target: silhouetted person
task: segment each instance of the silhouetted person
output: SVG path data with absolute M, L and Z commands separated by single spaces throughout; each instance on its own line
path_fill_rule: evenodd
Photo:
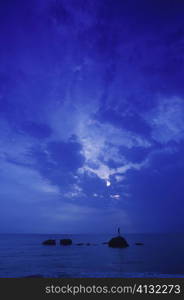
M 120 237 L 120 228 L 118 226 L 118 234 Z

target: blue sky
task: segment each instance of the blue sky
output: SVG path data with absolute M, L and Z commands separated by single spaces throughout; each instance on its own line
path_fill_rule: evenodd
M 113 232 L 120 225 L 122 232 L 178 232 L 183 230 L 184 221 L 183 216 L 184 211 L 183 194 L 184 162 L 183 154 L 184 148 L 184 58 L 183 54 L 184 44 L 184 1 L 100 0 L 64 0 L 12 1 L 0 2 L 0 18 L 1 22 L 0 37 L 0 218 L 0 232 L 7 232 L 68 233 Z

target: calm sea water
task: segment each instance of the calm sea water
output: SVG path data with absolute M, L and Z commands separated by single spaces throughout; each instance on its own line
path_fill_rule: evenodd
M 124 235 L 131 247 L 123 249 L 114 249 L 102 244 L 110 239 L 112 235 L 53 235 L 49 234 L 5 235 L 0 235 L 0 277 L 6 278 L 11 277 L 41 276 L 49 278 L 70 277 L 184 277 L 184 234 L 134 234 Z M 73 243 L 86 242 L 95 243 L 98 245 L 84 246 L 79 246 L 75 245 L 69 246 L 60 246 L 59 243 L 55 246 L 43 246 L 41 241 L 51 238 L 58 239 L 72 237 Z M 134 242 L 143 242 L 144 246 L 136 246 Z

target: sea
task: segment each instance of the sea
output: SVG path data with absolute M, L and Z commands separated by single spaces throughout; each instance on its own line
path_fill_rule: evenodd
M 7 278 L 39 277 L 48 278 L 138 278 L 163 278 L 184 277 L 184 234 L 127 234 L 123 235 L 129 243 L 129 247 L 121 249 L 111 248 L 105 243 L 114 235 L 106 234 L 83 234 L 79 235 L 57 234 L 0 234 L 0 278 Z M 58 241 L 64 238 L 71 238 L 74 243 L 70 246 L 61 246 Z M 48 239 L 57 239 L 57 246 L 43 246 L 42 242 Z M 84 245 L 80 246 L 76 245 L 78 243 L 90 243 L 90 246 Z M 143 245 L 136 245 L 137 241 L 143 243 Z

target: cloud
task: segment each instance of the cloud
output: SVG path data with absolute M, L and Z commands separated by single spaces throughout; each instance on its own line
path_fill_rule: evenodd
M 152 128 L 152 138 L 156 141 L 163 144 L 167 144 L 167 143 L 172 141 L 175 142 L 179 142 L 184 139 L 184 117 L 183 119 L 184 113 L 184 106 L 182 98 L 174 97 L 169 99 L 165 98 L 161 98 L 157 107 L 156 107 L 145 115 L 145 118 Z
M 82 146 L 82 151 L 85 158 L 85 162 L 83 167 L 79 169 L 80 173 L 84 172 L 96 174 L 99 178 L 107 182 L 110 182 L 110 177 L 117 174 L 124 174 L 131 168 L 135 169 L 139 169 L 143 166 L 143 162 L 139 163 L 133 163 L 125 158 L 123 151 L 121 151 L 121 147 L 123 146 L 130 151 L 136 147 L 149 148 L 151 144 L 149 141 L 134 133 L 133 134 L 125 129 L 121 129 L 116 127 L 109 123 L 104 123 L 92 118 L 88 112 L 89 117 L 86 123 L 84 122 L 79 123 L 78 128 L 76 132 L 78 139 Z
M 60 194 L 58 187 L 50 182 L 46 179 L 41 177 L 38 171 L 29 167 L 27 167 L 11 163 L 1 160 L 0 175 L 0 191 L 1 197 L 3 204 L 6 199 L 8 204 L 14 207 L 18 202 L 18 206 L 23 207 L 29 203 L 37 203 L 38 206 L 43 206 L 48 202 L 57 200 Z
M 116 199 L 118 200 L 118 198 L 119 200 L 121 196 L 118 194 L 114 194 L 116 195 L 111 195 L 111 198 Z
M 78 200 L 80 198 L 84 198 L 86 196 L 84 192 L 83 191 L 83 190 L 79 185 L 75 183 L 76 184 L 71 185 L 69 190 L 65 193 L 63 195 L 64 197 L 69 199 L 71 200 L 76 199 Z
M 110 182 L 110 178 L 112 175 L 116 175 L 120 174 L 121 175 L 126 174 L 128 170 L 132 169 L 139 170 L 144 166 L 145 166 L 147 161 L 145 161 L 139 164 L 128 163 L 122 166 L 115 169 L 110 168 L 106 165 L 100 164 L 99 167 L 100 168 L 94 169 L 86 166 L 81 169 L 80 168 L 80 172 L 90 172 L 95 174 L 101 179 L 107 181 L 105 182 Z M 119 176 L 118 179 L 119 181 Z M 116 179 L 116 176 L 115 177 Z

